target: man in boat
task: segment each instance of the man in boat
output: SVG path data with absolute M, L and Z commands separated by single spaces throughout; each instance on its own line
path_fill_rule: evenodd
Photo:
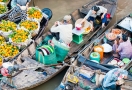
M 124 82 L 124 79 L 127 79 L 128 75 L 128 72 L 125 70 L 118 68 L 114 69 L 113 69 L 108 72 L 105 76 L 102 82 L 102 86 L 103 90 L 121 90 L 120 88 L 120 84 L 121 86 Z
M 14 4 L 12 4 L 13 6 L 12 5 L 13 9 L 9 15 L 9 17 L 8 15 L 9 20 L 15 22 L 15 20 L 16 22 L 15 17 L 20 14 L 21 21 L 22 20 L 26 20 L 27 18 L 27 10 L 29 3 L 31 0 L 13 0 L 10 2 Z
M 90 21 L 90 22 L 94 28 L 93 23 L 94 21 L 97 16 L 101 17 L 102 23 L 102 29 L 104 27 L 107 20 L 106 13 L 107 13 L 107 9 L 102 6 L 93 6 L 91 9 L 81 22 L 81 24 L 86 20 Z
M 127 58 L 131 59 L 132 57 L 132 46 L 130 40 L 130 38 L 129 38 L 124 34 L 123 33 L 121 37 L 117 37 L 119 38 L 119 42 L 116 40 L 114 41 L 113 50 L 117 53 L 112 55 L 114 56 L 117 57 L 119 57 L 120 59 Z
M 19 71 L 19 66 L 17 65 L 13 65 L 7 62 L 8 63 L 3 63 L 2 66 L 3 66 L 0 71 L 3 76 L 0 84 L 1 86 L 1 88 L 4 84 L 7 85 L 11 86 L 12 88 L 16 88 L 13 83 L 12 78 L 12 73 L 16 72 L 14 71 Z
M 68 45 L 71 43 L 72 39 L 72 24 L 70 23 L 71 17 L 70 15 L 65 15 L 63 19 L 62 23 L 58 21 L 53 24 L 55 25 L 52 26 L 50 31 L 53 37 L 54 37 L 59 41 L 64 43 Z

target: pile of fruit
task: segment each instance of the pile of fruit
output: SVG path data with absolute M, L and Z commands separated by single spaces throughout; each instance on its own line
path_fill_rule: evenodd
M 17 55 L 19 52 L 19 51 L 18 47 L 14 46 L 10 44 L 3 44 L 5 45 L 1 45 L 0 48 L 0 55 L 5 58 L 9 57 L 13 57 Z
M 0 14 L 2 14 L 6 12 L 7 12 L 8 8 L 7 8 L 6 4 L 1 4 L 0 2 Z
M 0 36 L 0 46 L 2 43 L 3 45 L 5 41 L 6 42 L 5 38 L 2 36 Z
M 30 7 L 27 12 L 29 18 L 41 19 L 43 16 L 42 12 L 37 8 L 33 7 Z
M 0 2 L 2 2 L 6 3 L 10 0 L 0 0 Z
M 30 33 L 24 30 L 20 29 L 15 31 L 9 36 L 12 40 L 12 42 L 20 43 L 21 42 L 25 42 L 28 38 L 29 34 Z
M 12 31 L 16 30 L 17 26 L 15 23 L 8 20 L 9 21 L 2 20 L 2 22 L 0 24 L 0 30 L 2 30 L 4 32 Z
M 26 21 L 22 21 L 20 24 L 20 27 L 24 27 L 26 29 L 30 31 L 35 30 L 38 28 L 38 23 L 34 21 L 28 20 L 24 20 Z

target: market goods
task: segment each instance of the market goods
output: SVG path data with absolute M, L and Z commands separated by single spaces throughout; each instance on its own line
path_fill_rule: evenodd
M 37 9 L 39 8 L 34 7 L 30 7 L 27 12 L 29 18 L 40 19 L 44 16 L 43 15 L 41 11 L 42 10 Z
M 23 21 L 20 23 L 20 27 L 24 27 L 26 29 L 30 31 L 38 29 L 38 23 L 34 21 L 28 20 L 24 20 L 26 21 Z
M 8 2 L 10 0 L 0 0 L 0 2 Z
M 10 44 L 3 44 L 5 45 L 1 45 L 0 48 L 0 55 L 5 58 L 9 57 L 13 57 L 19 53 L 19 49 L 17 47 Z
M 5 38 L 2 36 L 0 36 L 0 46 L 2 43 L 3 45 L 5 41 L 6 42 Z
M 8 20 L 9 21 L 2 20 L 0 24 L 0 30 L 4 32 L 14 31 L 17 27 L 17 25 L 15 23 Z
M 6 12 L 7 12 L 8 8 L 7 8 L 6 4 L 2 3 L 0 3 L 0 14 L 2 14 Z
M 91 29 L 90 25 L 89 27 L 84 30 L 87 32 L 91 30 Z
M 115 40 L 117 36 L 116 34 L 112 33 L 108 33 L 107 35 L 106 33 L 106 38 L 109 40 Z
M 122 33 L 120 29 L 112 29 L 112 33 L 117 34 L 118 35 Z
M 12 42 L 17 42 L 15 43 L 24 42 L 28 39 L 29 34 L 30 33 L 24 30 L 20 29 L 15 31 L 9 36 L 12 40 Z
M 0 57 L 0 62 L 2 62 L 2 57 Z

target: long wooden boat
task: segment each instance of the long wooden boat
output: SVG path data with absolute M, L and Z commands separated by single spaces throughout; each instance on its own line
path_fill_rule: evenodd
M 43 65 L 35 61 L 35 57 L 34 56 L 36 47 L 40 44 L 45 37 L 45 35 L 37 39 L 25 49 L 17 56 L 12 59 L 11 61 L 15 61 L 16 63 L 25 67 L 29 67 L 36 66 L 36 68 L 27 70 L 23 70 L 22 72 L 17 75 L 12 78 L 14 79 L 12 79 L 17 89 L 24 90 L 32 88 L 37 86 L 41 84 L 46 82 L 47 81 L 52 78 L 59 73 L 65 68 L 66 68 L 66 65 L 63 65 L 59 66 L 59 68 L 56 66 L 55 68 L 51 67 L 45 67 L 45 65 Z M 95 0 L 83 6 L 86 8 L 81 8 L 76 10 L 71 14 L 70 14 L 72 17 L 72 22 L 74 26 L 75 21 L 73 21 L 79 19 L 77 18 L 82 18 L 86 15 L 84 15 L 84 11 L 89 10 L 92 6 L 97 5 L 105 6 L 108 10 L 109 13 L 111 13 L 111 19 L 108 21 L 110 22 L 116 10 L 117 2 L 116 0 L 115 1 L 107 0 L 109 1 L 99 0 Z M 85 36 L 84 37 L 84 42 L 82 44 L 78 45 L 74 43 L 71 44 L 71 49 L 69 53 L 69 55 L 72 55 L 74 52 L 79 51 L 85 43 L 90 43 L 86 40 L 90 40 L 94 34 L 95 36 L 99 36 L 105 29 L 101 30 L 102 31 L 98 34 L 97 34 L 98 30 L 102 29 L 101 28 L 101 25 L 96 25 L 95 30 L 94 32 L 91 32 Z M 46 76 L 42 74 L 43 71 L 46 71 L 51 72 Z M 40 73 L 38 73 L 38 69 L 37 66 L 41 66 L 45 68 L 38 68 L 42 70 L 42 72 Z M 3 88 L 6 89 L 13 90 L 16 88 L 12 88 L 8 86 L 7 86 Z M 69 62 L 69 58 L 65 59 L 65 62 Z M 95 35 L 96 33 L 97 35 Z
M 41 36 L 43 36 L 41 35 L 45 32 L 47 25 L 48 27 L 48 23 L 52 16 L 52 11 L 48 8 L 44 8 L 42 11 L 43 13 L 48 12 L 50 12 L 49 15 L 50 13 L 49 18 L 45 17 L 44 16 L 40 22 L 40 27 L 38 33 L 39 34 L 34 35 L 32 38 L 33 41 L 37 39 Z M 8 16 L 11 12 L 13 9 L 11 9 L 11 0 L 10 0 L 7 6 L 8 6 L 9 10 L 9 11 L 5 13 L 1 16 L 0 17 L 0 21 L 4 20 L 8 20 Z M 19 52 L 16 56 L 16 57 L 28 47 L 29 46 L 24 46 L 23 48 L 19 50 Z M 16 17 L 14 18 L 16 18 L 16 22 L 14 23 L 18 23 L 20 21 L 20 17 L 18 16 Z M 30 42 L 29 45 L 33 43 L 31 42 Z M 48 15 L 47 14 L 47 16 L 48 16 Z M 15 58 L 15 57 L 14 56 L 14 58 Z M 12 59 L 12 58 L 11 57 L 11 59 Z
M 86 14 L 86 12 L 88 12 L 91 8 L 92 6 L 97 5 L 103 6 L 107 8 L 108 9 L 108 13 L 112 16 L 109 17 L 111 18 L 107 20 L 107 22 L 106 26 L 109 24 L 113 17 L 116 11 L 117 1 L 117 0 L 112 1 L 110 0 L 106 1 L 102 0 L 95 0 L 83 6 L 82 7 L 82 8 L 76 10 L 70 14 L 72 16 L 72 20 L 71 21 L 74 27 L 74 25 L 76 20 L 80 18 L 84 18 Z M 76 55 L 78 51 L 91 41 L 91 39 L 95 39 L 97 37 L 103 32 L 104 32 L 106 27 L 104 28 L 102 30 L 101 25 L 101 24 L 94 23 L 94 31 L 87 34 L 83 36 L 83 42 L 80 44 L 79 45 L 73 42 L 71 43 L 71 47 L 75 47 L 73 48 L 71 48 L 68 55 L 71 56 L 71 54 L 76 53 Z M 36 36 L 33 37 L 33 41 L 34 40 L 40 37 L 43 33 L 45 29 L 48 24 L 48 18 L 47 20 L 44 16 L 40 23 L 40 27 L 39 32 Z M 0 20 L 7 19 L 8 16 L 11 11 L 10 9 L 10 11 L 3 15 L 0 19 Z M 31 44 L 33 43 L 31 42 L 28 46 L 24 47 L 20 51 L 14 58 L 15 58 L 19 55 Z
M 101 63 L 97 63 L 90 60 L 90 55 L 93 51 L 94 53 L 94 46 L 98 45 L 102 45 L 104 42 L 104 37 L 106 40 L 106 33 L 108 33 L 112 31 L 112 29 L 119 29 L 124 33 L 130 37 L 132 37 L 131 34 L 132 32 L 125 28 L 124 27 L 125 25 L 122 27 L 120 24 L 124 21 L 129 18 L 130 19 L 132 19 L 131 15 L 129 15 L 125 17 L 119 21 L 105 32 L 102 34 L 96 39 L 85 47 L 79 52 L 78 57 L 75 62 L 74 62 L 72 66 L 70 66 L 70 67 L 66 73 L 60 85 L 57 89 L 58 90 L 64 90 L 61 88 L 65 88 L 65 86 L 68 80 L 67 79 L 68 75 L 71 74 L 76 76 L 76 74 L 78 70 L 75 68 L 80 68 L 83 66 L 81 65 L 86 65 L 88 67 L 92 70 L 94 71 L 95 70 L 100 70 L 105 73 L 114 68 L 119 68 L 119 66 L 109 65 L 107 64 L 110 62 L 114 59 L 113 52 L 105 53 L 104 54 L 103 59 L 99 62 Z M 126 90 L 131 90 L 132 82 L 132 73 L 131 75 L 129 71 L 132 66 L 132 62 L 128 63 L 130 64 L 127 64 L 123 67 L 121 67 L 129 72 L 128 78 L 129 76 L 129 80 L 126 80 L 124 85 L 122 85 L 122 89 L 123 88 Z M 92 89 L 96 90 L 96 86 L 94 82 L 93 84 L 91 81 L 83 79 L 81 77 L 81 80 L 79 75 L 78 77 L 80 80 L 80 81 L 82 80 L 86 81 L 86 85 L 89 85 Z M 115 40 L 107 40 L 107 42 L 108 44 L 113 45 L 114 41 Z M 79 87 L 81 86 L 77 86 L 72 90 L 83 90 L 83 89 Z M 128 25 L 130 23 L 129 21 Z
M 83 42 L 79 44 L 79 45 L 73 42 L 71 43 L 71 47 L 75 47 L 73 48 L 71 48 L 69 54 L 70 55 L 74 53 L 76 53 L 83 47 L 87 44 L 93 40 L 91 39 L 93 39 L 97 38 L 100 34 L 104 32 L 106 28 L 112 19 L 116 11 L 117 4 L 117 0 L 112 0 L 114 1 L 109 0 L 105 1 L 106 0 L 91 0 L 93 1 L 83 6 L 82 7 L 82 8 L 76 10 L 72 13 L 70 14 L 72 17 L 72 22 L 74 27 L 76 20 L 81 19 L 79 18 L 84 18 L 85 16 L 92 7 L 93 6 L 97 5 L 101 6 L 105 6 L 103 7 L 107 8 L 108 12 L 111 16 L 110 15 L 110 19 L 106 20 L 108 21 L 105 28 L 102 29 L 100 24 L 94 23 L 94 30 L 91 32 L 85 35 L 83 35 Z

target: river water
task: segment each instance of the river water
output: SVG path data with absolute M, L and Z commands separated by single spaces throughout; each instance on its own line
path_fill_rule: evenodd
M 33 3 L 42 9 L 43 7 L 47 7 L 51 9 L 53 12 L 53 16 L 49 23 L 48 29 L 49 28 L 50 28 L 56 20 L 58 20 L 64 16 L 65 14 L 69 14 L 70 13 L 74 10 L 87 3 L 89 3 L 87 2 L 92 0 L 34 0 L 35 3 Z M 118 4 L 117 11 L 112 21 L 108 27 L 109 28 L 111 26 L 123 17 L 127 15 L 131 12 L 132 12 L 132 0 L 118 0 Z M 35 88 L 31 89 L 32 90 L 54 90 L 60 83 L 67 69 L 67 68 L 64 70 L 59 74 L 44 84 L 41 85 Z M 31 1 L 31 5 L 33 4 Z

